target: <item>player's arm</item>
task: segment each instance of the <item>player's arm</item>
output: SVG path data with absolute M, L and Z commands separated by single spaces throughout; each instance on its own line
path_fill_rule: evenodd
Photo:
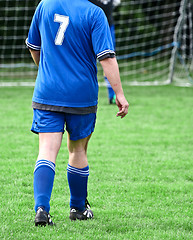
M 103 68 L 104 73 L 107 78 L 109 81 L 116 95 L 116 103 L 119 109 L 117 116 L 121 116 L 121 118 L 126 117 L 124 116 L 128 113 L 128 109 L 129 105 L 124 95 L 120 78 L 119 70 L 117 61 L 115 57 L 115 54 L 111 35 L 107 19 L 104 13 L 101 8 L 96 8 L 94 14 L 91 15 L 92 27 L 92 37 L 93 49 L 95 53 L 97 58 L 100 62 Z
M 39 27 L 39 18 L 41 10 L 42 2 L 41 2 L 36 9 L 33 17 L 32 20 L 28 34 L 28 36 L 25 42 L 30 52 L 33 59 L 33 60 L 38 67 L 39 65 L 40 58 L 41 42 L 41 37 Z
M 33 60 L 36 65 L 39 66 L 40 56 L 40 51 L 34 50 L 29 48 L 29 50 L 31 54 Z
M 106 58 L 100 61 L 101 64 L 104 72 L 112 87 L 116 95 L 116 103 L 119 109 L 119 111 L 117 114 L 117 116 L 121 116 L 121 118 L 125 117 L 128 112 L 129 105 L 124 95 L 120 78 L 119 69 L 117 61 L 115 57 L 113 58 Z

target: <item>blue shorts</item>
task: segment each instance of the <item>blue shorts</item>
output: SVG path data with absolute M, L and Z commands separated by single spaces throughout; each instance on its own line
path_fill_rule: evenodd
M 46 111 L 44 110 L 33 109 L 34 114 L 33 117 L 33 121 L 31 131 L 35 133 L 59 132 L 63 132 L 64 134 L 64 127 L 70 136 L 70 139 L 75 141 L 84 138 L 88 136 L 94 131 L 96 119 L 96 113 L 84 114 L 85 115 L 74 114 L 59 112 Z

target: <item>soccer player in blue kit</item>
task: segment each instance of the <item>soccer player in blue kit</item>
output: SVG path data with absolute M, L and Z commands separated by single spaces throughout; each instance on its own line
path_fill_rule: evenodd
M 66 0 L 43 0 L 39 4 L 33 17 L 26 42 L 34 61 L 39 68 L 32 100 L 33 114 L 33 121 L 31 130 L 39 135 L 39 152 L 34 171 L 34 190 L 35 210 L 36 214 L 35 219 L 35 225 L 53 225 L 49 212 L 50 210 L 50 201 L 54 180 L 56 158 L 60 148 L 64 131 L 64 125 L 68 135 L 67 143 L 69 154 L 69 160 L 67 168 L 67 175 L 70 192 L 70 220 L 85 220 L 93 218 L 93 212 L 88 208 L 87 201 L 87 184 L 89 173 L 89 169 L 87 157 L 87 148 L 89 140 L 95 127 L 98 98 L 98 89 L 96 59 L 99 60 L 108 79 L 116 94 L 116 103 L 119 109 L 116 116 L 125 117 L 128 112 L 129 105 L 124 95 L 120 79 L 118 65 L 116 59 L 107 19 L 102 10 L 87 0 L 78 0 L 74 1 Z

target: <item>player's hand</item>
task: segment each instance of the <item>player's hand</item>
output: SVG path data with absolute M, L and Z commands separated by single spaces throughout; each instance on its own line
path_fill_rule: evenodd
M 120 116 L 122 118 L 126 116 L 128 112 L 129 104 L 125 98 L 124 95 L 120 95 L 122 96 L 116 96 L 116 103 L 119 109 L 119 113 L 118 111 L 116 115 L 118 117 Z

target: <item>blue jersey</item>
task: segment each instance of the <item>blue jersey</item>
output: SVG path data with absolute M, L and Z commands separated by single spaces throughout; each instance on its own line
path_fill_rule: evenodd
M 75 107 L 83 107 L 96 106 L 98 99 L 98 92 L 97 71 L 96 60 L 103 58 L 106 54 L 110 54 L 114 55 L 114 50 L 111 35 L 106 17 L 102 10 L 87 0 L 42 0 L 38 6 L 33 17 L 26 43 L 29 48 L 36 50 L 40 50 L 40 59 L 38 72 L 32 101 L 39 103 L 56 106 Z

